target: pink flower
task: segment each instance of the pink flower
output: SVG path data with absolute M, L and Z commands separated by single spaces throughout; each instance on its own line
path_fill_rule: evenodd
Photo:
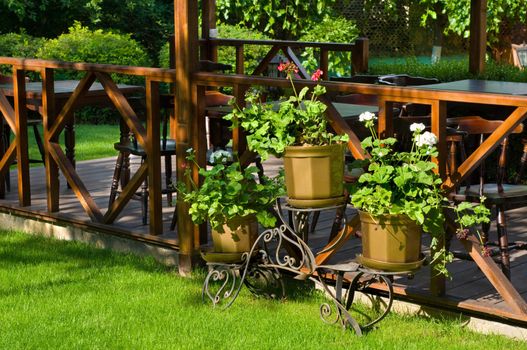
M 318 69 L 312 74 L 311 79 L 313 81 L 319 81 L 322 75 L 323 75 L 323 71 L 319 69 Z
M 278 67 L 277 69 L 281 72 L 285 71 L 288 74 L 295 73 L 295 75 L 299 71 L 297 66 L 294 63 L 290 62 L 284 63 L 282 62 Z

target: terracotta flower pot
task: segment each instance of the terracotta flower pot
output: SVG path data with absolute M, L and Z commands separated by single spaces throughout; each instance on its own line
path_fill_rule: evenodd
M 288 203 L 293 206 L 303 208 L 328 206 L 343 203 L 344 199 L 343 190 L 344 158 L 344 144 L 334 144 L 323 146 L 292 146 L 286 147 L 284 158 L 284 166 L 286 187 L 288 199 Z
M 231 220 L 222 226 L 222 230 L 218 230 L 212 229 L 212 237 L 215 253 L 241 253 L 250 251 L 258 235 L 258 223 L 255 216 L 252 215 L 244 217 L 238 217 Z
M 416 269 L 422 264 L 423 260 L 421 253 L 421 238 L 422 230 L 419 225 L 405 215 L 383 215 L 378 217 L 374 217 L 365 212 L 359 211 L 361 223 L 362 243 L 363 249 L 361 259 L 361 263 L 365 266 L 377 269 L 391 271 L 407 271 Z

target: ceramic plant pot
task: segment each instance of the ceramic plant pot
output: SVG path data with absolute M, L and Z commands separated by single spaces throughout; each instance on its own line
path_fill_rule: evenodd
M 232 219 L 222 226 L 222 229 L 218 230 L 212 229 L 212 237 L 215 253 L 241 253 L 250 251 L 258 235 L 258 224 L 255 216 L 251 215 L 244 217 L 239 217 Z
M 383 215 L 378 217 L 374 217 L 365 212 L 359 211 L 361 223 L 362 245 L 363 247 L 362 256 L 360 256 L 361 263 L 365 266 L 376 269 L 390 271 L 411 271 L 420 267 L 424 261 L 421 252 L 421 238 L 422 230 L 419 225 L 405 215 Z
M 292 146 L 286 147 L 284 157 L 284 166 L 286 187 L 289 204 L 295 207 L 304 208 L 321 207 L 340 204 L 344 202 L 343 187 L 344 163 L 344 153 L 345 145 L 341 144 L 334 144 L 323 146 Z

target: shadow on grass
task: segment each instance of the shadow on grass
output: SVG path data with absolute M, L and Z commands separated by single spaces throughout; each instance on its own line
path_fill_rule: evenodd
M 24 233 L 4 231 L 0 233 L 0 260 L 3 264 L 22 265 L 36 265 L 50 263 L 71 263 L 80 268 L 92 268 L 114 266 L 126 266 L 146 272 L 170 271 L 170 268 L 158 263 L 152 258 L 144 258 L 136 256 L 130 253 L 120 253 L 106 249 L 102 249 L 91 246 L 84 243 L 68 241 L 62 241 L 40 236 L 24 234 Z

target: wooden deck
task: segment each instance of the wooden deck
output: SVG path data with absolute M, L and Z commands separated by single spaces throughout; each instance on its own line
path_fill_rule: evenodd
M 516 315 L 502 299 L 478 268 L 475 263 L 456 259 L 449 267 L 453 277 L 447 284 L 447 296 L 440 298 L 429 296 L 429 267 L 424 267 L 410 280 L 403 278 L 396 278 L 396 291 L 399 297 L 424 305 L 440 307 L 464 312 L 527 327 L 527 320 Z M 18 200 L 16 188 L 16 170 L 11 171 L 11 191 L 7 193 L 5 200 L 0 200 L 0 211 L 6 212 L 46 221 L 85 226 L 97 230 L 97 225 L 92 224 L 79 202 L 71 190 L 67 189 L 64 179 L 61 175 L 60 184 L 61 188 L 60 209 L 58 213 L 48 214 L 46 208 L 44 172 L 42 167 L 35 167 L 30 170 L 32 206 L 22 208 L 18 207 Z M 111 230 L 101 227 L 100 232 L 114 234 L 152 243 L 176 250 L 178 245 L 176 232 L 168 230 L 174 210 L 164 198 L 163 209 L 163 219 L 164 233 L 158 237 L 147 234 L 147 226 L 141 225 L 140 205 L 139 201 L 131 201 L 115 223 Z M 114 157 L 77 163 L 77 168 L 80 175 L 98 206 L 106 209 L 114 164 Z M 522 296 L 527 300 L 527 251 L 519 250 L 511 253 L 512 281 L 515 287 Z M 509 212 L 510 241 L 527 241 L 527 224 L 526 209 L 518 209 Z M 316 251 L 325 245 L 332 220 L 332 213 L 326 212 L 319 220 L 316 231 L 310 235 L 309 243 Z M 337 254 L 331 258 L 331 262 L 341 262 L 352 259 L 360 252 L 360 240 L 352 237 Z M 279 160 L 274 159 L 265 163 L 266 174 L 271 175 L 275 174 L 280 164 Z M 453 250 L 463 250 L 459 242 L 454 241 L 452 245 Z M 348 208 L 349 216 L 354 215 L 354 209 Z M 137 166 L 137 161 L 132 161 L 132 166 Z

